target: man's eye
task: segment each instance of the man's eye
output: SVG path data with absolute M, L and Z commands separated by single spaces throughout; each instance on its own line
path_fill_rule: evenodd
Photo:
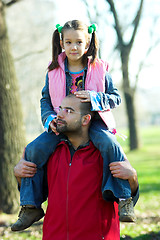
M 66 113 L 70 114 L 71 113 L 71 109 L 65 109 Z

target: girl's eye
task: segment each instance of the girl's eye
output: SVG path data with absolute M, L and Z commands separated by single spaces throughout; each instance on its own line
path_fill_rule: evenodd
M 66 44 L 70 44 L 72 42 L 68 41 L 67 40 Z
M 78 41 L 78 44 L 81 44 L 82 42 L 83 41 Z

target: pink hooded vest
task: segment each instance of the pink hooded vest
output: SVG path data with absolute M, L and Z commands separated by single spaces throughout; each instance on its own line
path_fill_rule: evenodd
M 64 61 L 66 57 L 66 56 L 65 52 L 62 52 L 58 57 L 58 62 L 60 66 L 60 67 L 48 72 L 49 80 L 49 92 L 51 99 L 52 104 L 55 108 L 60 106 L 63 99 L 66 95 L 66 81 Z M 90 91 L 93 90 L 97 92 L 105 92 L 105 75 L 107 70 L 108 72 L 108 64 L 102 60 L 100 59 L 96 59 L 95 63 L 91 65 L 89 60 L 88 63 L 88 67 L 87 74 L 85 82 L 85 89 Z M 99 112 L 100 115 L 103 120 L 109 128 L 115 128 L 111 126 L 113 124 L 114 120 L 113 115 L 112 117 L 111 111 L 105 111 L 103 112 Z M 113 122 L 110 126 L 109 122 Z M 110 118 L 111 120 L 108 119 Z

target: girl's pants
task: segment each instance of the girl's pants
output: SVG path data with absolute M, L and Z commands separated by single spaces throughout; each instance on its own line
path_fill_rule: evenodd
M 65 138 L 62 134 L 57 136 L 52 132 L 49 133 L 45 132 L 38 136 L 34 141 L 27 145 L 25 152 L 25 159 L 34 162 L 37 166 L 37 172 L 33 178 L 21 178 L 20 197 L 20 205 L 33 205 L 37 207 L 41 207 L 42 202 L 46 200 L 47 196 L 46 187 L 44 187 L 46 176 L 44 173 L 44 170 L 47 162 L 50 156 L 54 151 L 58 143 Z M 90 127 L 89 134 L 91 140 L 95 146 L 100 151 L 103 158 L 103 171 L 102 192 L 103 198 L 108 201 L 112 201 L 114 200 L 118 202 L 118 198 L 130 198 L 131 194 L 130 186 L 128 181 L 113 177 L 109 169 L 109 163 L 117 161 L 124 161 L 124 156 L 122 152 L 121 153 L 121 148 L 114 135 L 108 131 L 106 126 L 102 120 L 96 120 L 92 122 Z

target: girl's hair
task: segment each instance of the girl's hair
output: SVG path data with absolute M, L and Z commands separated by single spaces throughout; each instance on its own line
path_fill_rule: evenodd
M 65 23 L 61 31 L 61 38 L 63 42 L 63 39 L 65 30 L 73 29 L 74 30 L 79 30 L 83 31 L 86 36 L 86 38 L 88 42 L 90 41 L 90 44 L 88 49 L 86 53 L 83 55 L 82 62 L 85 66 L 87 63 L 88 57 L 92 58 L 91 59 L 90 63 L 94 63 L 95 60 L 97 56 L 98 50 L 98 40 L 95 31 L 93 31 L 92 35 L 91 40 L 90 40 L 90 36 L 88 32 L 88 26 L 82 22 L 78 20 L 73 20 Z M 58 55 L 62 52 L 62 49 L 60 43 L 60 34 L 58 31 L 58 29 L 56 29 L 53 34 L 52 41 L 52 61 L 48 68 L 49 71 L 59 67 L 58 59 Z

